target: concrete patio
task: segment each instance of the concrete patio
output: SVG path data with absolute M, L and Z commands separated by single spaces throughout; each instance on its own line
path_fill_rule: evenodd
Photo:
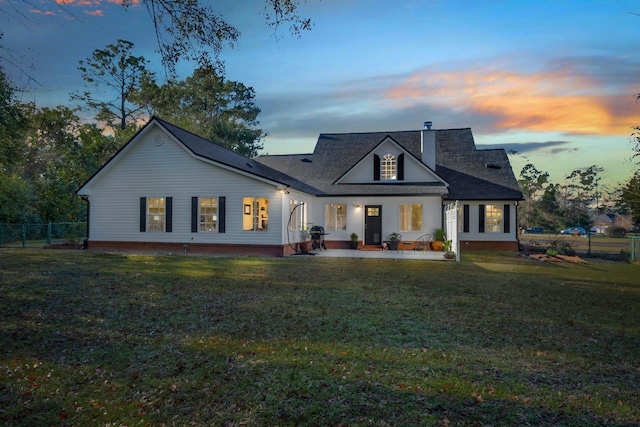
M 363 250 L 341 249 L 326 249 L 318 250 L 316 249 L 304 254 L 297 254 L 289 256 L 311 256 L 335 258 L 365 258 L 388 259 L 410 259 L 436 261 L 451 261 L 444 258 L 444 252 L 432 251 L 397 250 Z

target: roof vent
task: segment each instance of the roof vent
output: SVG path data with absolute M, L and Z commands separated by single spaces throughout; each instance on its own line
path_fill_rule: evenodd
M 247 162 L 246 164 L 249 168 L 253 168 L 253 165 Z
M 486 167 L 490 169 L 501 169 L 502 167 L 498 165 L 494 164 L 490 164 L 489 163 L 485 164 L 485 166 Z
M 312 160 L 311 160 L 307 158 L 303 158 L 299 160 L 302 162 L 307 163 L 312 163 Z
M 433 125 L 432 121 L 425 121 L 423 124 L 424 129 L 427 130 L 431 130 Z

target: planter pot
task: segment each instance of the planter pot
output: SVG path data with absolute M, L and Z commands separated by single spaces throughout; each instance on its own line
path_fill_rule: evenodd
M 351 241 L 349 242 L 350 248 L 351 249 L 358 249 L 358 241 Z
M 446 253 L 445 251 L 444 258 L 447 259 L 455 259 L 456 255 L 455 252 L 451 251 L 447 251 Z
M 399 241 L 395 240 L 391 241 L 388 241 L 388 244 L 389 250 L 398 250 Z
M 311 241 L 302 241 L 304 242 L 299 242 L 299 248 L 301 252 L 309 252 L 311 249 Z
M 431 244 L 433 250 L 436 251 L 443 251 L 444 246 L 444 242 L 440 241 L 432 241 Z

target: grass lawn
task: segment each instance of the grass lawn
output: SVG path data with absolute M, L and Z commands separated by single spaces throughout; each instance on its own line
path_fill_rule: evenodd
M 293 257 L 283 259 L 121 255 L 63 251 L 1 249 L 0 254 L 0 425 L 40 426 L 201 425 L 238 426 L 481 426 L 485 425 L 628 426 L 640 424 L 640 265 L 592 261 L 584 265 L 539 263 L 507 253 L 464 252 L 461 263 L 424 261 Z

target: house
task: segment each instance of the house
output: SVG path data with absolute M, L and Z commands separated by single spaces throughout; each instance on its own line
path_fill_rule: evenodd
M 327 248 L 348 248 L 350 233 L 356 233 L 364 245 L 381 246 L 386 235 L 397 232 L 409 241 L 443 226 L 445 205 L 457 201 L 459 241 L 463 248 L 517 250 L 517 203 L 523 198 L 504 150 L 476 150 L 471 129 L 433 130 L 429 124 L 423 130 L 337 134 L 321 134 L 312 154 L 260 156 L 250 159 L 155 117 L 79 189 L 78 193 L 89 205 L 88 248 L 100 250 L 156 250 L 193 253 L 258 254 L 280 256 L 295 253 L 301 230 L 313 224 L 324 228 L 324 243 Z

